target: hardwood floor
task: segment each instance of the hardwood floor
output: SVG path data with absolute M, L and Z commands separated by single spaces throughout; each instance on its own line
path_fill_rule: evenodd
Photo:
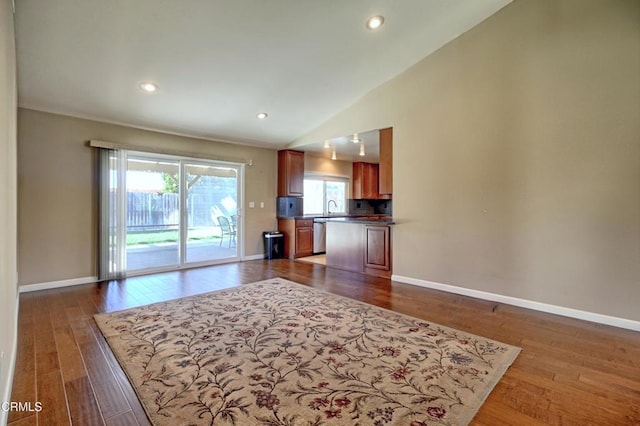
M 93 320 L 94 313 L 113 311 L 229 287 L 278 276 L 358 300 L 521 347 L 523 351 L 490 395 L 472 422 L 477 425 L 640 425 L 640 333 L 586 322 L 393 282 L 387 279 L 330 269 L 316 264 L 284 260 L 254 261 L 159 274 L 118 281 L 22 294 L 20 300 L 18 354 L 11 401 L 31 402 L 41 401 L 42 412 L 10 412 L 9 425 L 149 425 L 148 420 L 131 386 Z

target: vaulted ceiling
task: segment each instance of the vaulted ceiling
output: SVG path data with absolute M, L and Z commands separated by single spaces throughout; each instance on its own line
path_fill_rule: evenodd
M 16 5 L 16 31 L 20 106 L 74 116 L 213 139 L 261 145 L 282 146 L 312 130 L 371 90 L 397 75 L 506 5 L 510 0 L 112 0 L 17 0 Z M 375 15 L 384 16 L 384 24 L 375 31 L 365 28 L 366 19 Z M 141 82 L 153 82 L 159 87 L 155 93 L 146 93 L 139 88 Z M 260 121 L 255 115 L 265 111 L 269 117 Z

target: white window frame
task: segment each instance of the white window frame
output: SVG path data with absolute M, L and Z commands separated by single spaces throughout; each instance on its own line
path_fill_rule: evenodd
M 316 213 L 307 213 L 310 214 L 327 216 L 329 215 L 327 203 L 328 203 L 327 197 L 326 182 L 341 182 L 345 183 L 345 198 L 344 205 L 345 211 L 338 212 L 333 210 L 330 214 L 348 214 L 350 187 L 350 176 L 315 173 L 304 173 L 304 180 L 319 180 L 323 181 L 323 211 Z

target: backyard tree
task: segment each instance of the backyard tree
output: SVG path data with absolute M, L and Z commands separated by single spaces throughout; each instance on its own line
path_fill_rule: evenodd
M 178 173 L 164 173 L 163 171 L 162 175 L 163 183 L 164 181 L 163 193 L 178 193 Z

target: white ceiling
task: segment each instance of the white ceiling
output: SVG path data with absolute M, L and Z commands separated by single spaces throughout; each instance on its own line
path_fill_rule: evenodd
M 16 0 L 16 34 L 18 58 L 19 104 L 23 107 L 207 138 L 253 144 L 282 146 L 312 130 L 374 88 L 395 76 L 506 5 L 512 0 L 118 0 Z M 378 14 L 385 16 L 385 24 L 375 32 L 365 29 L 365 19 Z M 154 94 L 142 93 L 137 86 L 141 81 L 154 81 L 161 88 Z M 267 121 L 256 120 L 256 114 L 263 111 L 269 114 Z
M 354 134 L 333 138 L 326 141 L 329 147 L 325 148 L 325 141 L 321 141 L 307 145 L 295 147 L 295 149 L 305 151 L 305 152 L 318 157 L 328 158 L 332 158 L 332 152 L 335 148 L 336 155 L 336 159 L 339 160 L 354 162 L 360 162 L 379 163 L 379 129 L 370 131 L 357 133 L 357 139 L 361 139 L 359 143 L 353 143 Z M 360 145 L 364 145 L 364 156 L 360 156 Z

